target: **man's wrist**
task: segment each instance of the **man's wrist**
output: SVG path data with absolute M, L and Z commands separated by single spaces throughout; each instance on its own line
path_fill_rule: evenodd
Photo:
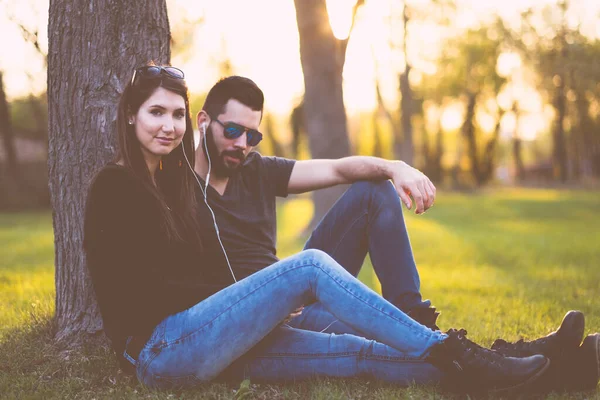
M 387 179 L 394 179 L 400 168 L 407 164 L 402 161 L 398 160 L 388 160 L 384 168 L 384 172 Z

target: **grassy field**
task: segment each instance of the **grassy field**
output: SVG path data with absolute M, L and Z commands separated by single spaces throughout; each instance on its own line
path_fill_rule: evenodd
M 407 222 L 412 243 L 421 274 L 422 292 L 443 313 L 439 320 L 441 328 L 464 327 L 468 329 L 470 338 L 488 346 L 499 336 L 513 341 L 521 337 L 529 339 L 552 332 L 568 309 L 580 309 L 586 314 L 586 333 L 600 331 L 600 192 L 507 189 L 469 195 L 443 193 L 431 211 L 421 216 L 407 215 Z M 181 392 L 152 392 L 143 388 L 129 378 L 118 373 L 111 355 L 106 350 L 88 349 L 72 354 L 61 353 L 53 346 L 51 318 L 54 298 L 53 242 L 50 212 L 6 215 L 0 215 L 0 376 L 0 398 L 81 399 L 171 399 L 175 398 L 338 399 L 447 398 L 452 397 L 433 387 L 412 387 L 405 389 L 374 382 L 322 379 L 291 385 L 251 385 L 244 389 L 218 384 L 207 385 L 197 390 Z M 311 206 L 309 200 L 298 198 L 280 204 L 279 256 L 283 257 L 300 249 L 305 238 L 298 236 L 310 218 Z M 376 290 L 380 287 L 368 261 L 359 278 Z M 547 398 L 599 398 L 597 393 L 551 394 Z

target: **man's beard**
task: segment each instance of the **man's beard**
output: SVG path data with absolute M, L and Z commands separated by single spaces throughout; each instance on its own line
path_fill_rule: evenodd
M 219 154 L 211 127 L 206 128 L 206 135 L 204 139 L 206 142 L 206 147 L 202 146 L 204 154 L 206 155 L 206 149 L 208 149 L 208 154 L 210 158 L 211 167 L 211 171 L 216 176 L 220 178 L 227 178 L 233 175 L 237 168 L 242 165 L 245 160 L 245 156 L 242 150 L 236 150 L 224 151 Z M 240 160 L 236 167 L 228 167 L 223 158 L 226 156 Z

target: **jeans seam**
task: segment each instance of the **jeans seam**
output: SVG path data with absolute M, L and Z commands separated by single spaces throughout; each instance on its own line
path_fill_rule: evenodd
M 285 353 L 281 352 L 275 353 L 269 353 L 255 357 L 256 359 L 269 358 L 285 358 L 283 357 L 294 358 L 296 357 L 301 358 L 309 357 L 318 358 L 332 358 L 356 356 L 363 359 L 375 360 L 392 361 L 420 362 L 426 362 L 420 358 L 400 357 L 396 357 L 380 355 L 362 355 L 360 351 L 356 351 L 354 352 L 340 352 L 323 354 L 319 353 Z
M 340 245 L 343 241 L 345 237 L 348 233 L 358 221 L 362 218 L 366 216 L 368 216 L 368 211 L 363 211 L 363 213 L 356 217 L 351 223 L 349 227 L 344 232 L 340 237 L 335 246 L 332 250 L 331 252 L 331 256 L 334 257 Z
M 371 308 L 375 310 L 397 322 L 407 327 L 408 328 L 412 328 L 413 326 L 408 324 L 404 321 L 395 318 L 391 315 L 388 314 L 382 310 L 375 307 L 366 302 L 360 297 L 359 297 L 352 292 L 347 289 L 333 276 L 327 273 L 324 269 L 319 266 L 312 264 L 323 271 L 327 275 L 335 282 L 344 290 L 356 299 Z M 414 333 L 424 337 L 428 336 L 427 335 L 414 332 Z M 411 317 L 406 316 L 409 318 Z
M 147 371 L 150 365 L 156 358 L 160 353 L 159 349 L 156 351 L 152 351 L 152 355 L 146 360 L 144 364 L 140 364 L 138 361 L 138 367 L 142 367 L 142 371 L 140 371 L 139 376 L 143 378 Z

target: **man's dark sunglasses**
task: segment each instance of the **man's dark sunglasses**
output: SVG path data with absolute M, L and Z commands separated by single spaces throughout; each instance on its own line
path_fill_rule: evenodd
M 137 77 L 154 78 L 164 75 L 177 79 L 184 79 L 184 75 L 183 71 L 178 68 L 169 66 L 144 66 L 134 70 L 134 73 L 131 82 L 132 87 L 136 81 Z
M 230 139 L 236 139 L 245 133 L 247 134 L 247 145 L 253 147 L 259 144 L 263 137 L 263 135 L 259 131 L 245 127 L 239 124 L 231 122 L 224 123 L 215 118 L 211 119 L 220 124 L 224 129 L 224 134 L 225 138 Z

